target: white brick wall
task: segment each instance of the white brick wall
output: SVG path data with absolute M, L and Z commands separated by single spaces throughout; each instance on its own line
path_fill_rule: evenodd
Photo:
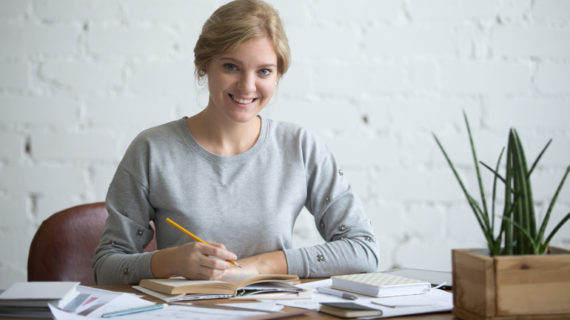
M 13 91 L 27 89 L 30 83 L 30 68 L 28 64 L 23 62 L 15 61 L 13 62 L 0 62 L 0 86 L 2 87 L 2 91 Z
M 462 111 L 469 113 L 481 160 L 494 163 L 512 125 L 518 128 L 527 148 L 528 158 L 533 159 L 549 138 L 555 139 L 533 177 L 538 212 L 542 215 L 564 170 L 570 162 L 570 0 L 390 0 L 386 1 L 270 0 L 282 14 L 292 49 L 293 62 L 266 114 L 273 118 L 297 122 L 321 134 L 344 166 L 346 175 L 362 200 L 379 237 L 382 254 L 381 270 L 396 266 L 450 270 L 450 248 L 483 246 L 482 234 L 430 133 L 437 132 L 472 189 L 476 191 Z M 207 99 L 207 90 L 194 82 L 192 51 L 203 21 L 225 0 L 0 0 L 0 230 L 0 289 L 25 278 L 28 246 L 39 223 L 54 212 L 77 204 L 104 200 L 106 190 L 117 164 L 131 139 L 143 129 L 199 111 Z M 303 211 L 294 231 L 296 247 L 322 241 L 316 233 L 311 215 Z M 561 193 L 553 218 L 554 222 L 570 210 L 570 180 Z M 555 244 L 570 248 L 570 225 L 565 226 L 554 240 Z
M 31 21 L 26 23 L 7 23 L 3 25 L 0 34 L 3 41 L 2 49 L 0 49 L 0 55 L 17 57 L 26 56 L 35 56 L 43 54 L 50 55 L 63 55 L 76 53 L 77 49 L 77 39 L 80 32 L 80 28 L 76 26 L 58 25 L 46 25 L 36 22 Z

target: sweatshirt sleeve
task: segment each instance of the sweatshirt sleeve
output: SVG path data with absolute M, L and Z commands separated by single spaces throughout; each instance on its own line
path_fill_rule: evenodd
M 109 214 L 106 221 L 105 228 L 95 253 L 93 266 L 96 285 L 136 284 L 143 278 L 153 278 L 150 266 L 152 252 L 143 252 L 144 248 L 152 239 L 154 232 L 148 223 L 154 216 L 154 211 L 148 199 L 148 187 L 145 181 L 148 170 L 145 157 L 144 144 L 139 143 L 135 140 L 127 151 L 113 178 L 107 194 L 106 205 Z
M 313 143 L 303 143 L 307 176 L 307 197 L 305 206 L 313 214 L 315 223 L 320 234 L 327 243 L 310 247 L 285 250 L 289 273 L 298 275 L 305 278 L 326 277 L 334 275 L 377 271 L 379 264 L 379 252 L 376 238 L 373 233 L 371 224 L 363 209 L 361 202 L 354 194 L 343 172 L 339 167 L 332 153 L 321 142 L 308 140 Z

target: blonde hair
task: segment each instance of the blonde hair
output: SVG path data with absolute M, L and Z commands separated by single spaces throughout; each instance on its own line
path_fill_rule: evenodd
M 223 5 L 214 12 L 205 23 L 194 48 L 194 62 L 196 69 L 196 77 L 201 78 L 207 75 L 207 69 L 209 64 L 215 56 L 231 51 L 244 42 L 248 40 L 265 37 L 269 38 L 273 44 L 277 57 L 277 70 L 280 76 L 286 73 L 290 62 L 290 50 L 285 32 L 280 18 L 276 10 L 264 1 L 258 0 L 236 0 Z

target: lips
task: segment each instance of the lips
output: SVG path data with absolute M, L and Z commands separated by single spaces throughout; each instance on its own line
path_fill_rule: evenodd
M 228 94 L 231 99 L 235 102 L 242 105 L 249 104 L 257 100 L 256 96 L 252 98 L 248 97 L 238 97 L 231 94 Z

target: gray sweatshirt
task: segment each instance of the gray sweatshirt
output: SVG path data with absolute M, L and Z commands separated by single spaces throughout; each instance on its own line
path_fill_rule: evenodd
M 106 205 L 109 213 L 104 232 L 95 253 L 94 270 L 97 284 L 134 284 L 145 278 L 153 278 L 150 267 L 151 253 L 142 251 L 154 236 L 149 224 L 151 220 L 155 223 L 158 249 L 181 245 L 193 240 L 164 221 L 168 217 L 207 241 L 222 243 L 240 258 L 282 249 L 287 259 L 288 273 L 306 277 L 327 277 L 332 275 L 376 271 L 379 263 L 378 247 L 368 218 L 333 156 L 324 143 L 308 131 L 296 125 L 263 118 L 260 136 L 252 148 L 241 154 L 233 156 L 218 156 L 202 148 L 193 137 L 183 118 L 143 131 L 134 139 L 119 165 L 108 190 Z M 292 248 L 292 231 L 296 219 L 303 206 L 313 215 L 315 223 L 325 243 L 305 248 Z

